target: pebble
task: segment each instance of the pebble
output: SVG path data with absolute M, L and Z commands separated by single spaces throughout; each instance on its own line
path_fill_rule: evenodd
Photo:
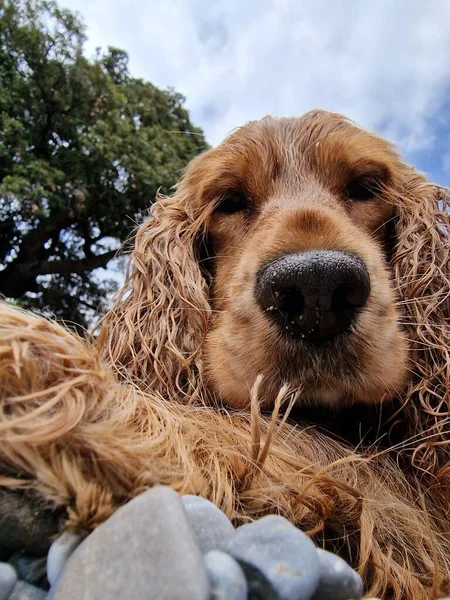
M 319 582 L 319 561 L 314 543 L 302 532 L 283 517 L 275 515 L 271 515 L 237 528 L 227 544 L 226 549 L 240 564 L 247 576 L 250 595 L 260 598 L 278 598 L 282 600 L 289 600 L 310 599 L 316 590 Z
M 219 549 L 223 547 L 229 537 L 233 534 L 235 530 L 231 522 L 219 508 L 209 501 L 198 496 L 190 495 L 182 496 L 182 501 L 195 536 L 197 543 L 204 554 L 212 550 Z
M 155 487 L 137 497 L 121 508 L 86 539 L 65 531 L 51 546 L 47 558 L 43 555 L 59 525 L 59 517 L 39 505 L 33 498 L 21 493 L 0 490 L 0 559 L 10 563 L 0 562 L 0 600 L 105 600 L 256 600 L 362 600 L 363 584 L 359 575 L 339 556 L 317 548 L 306 535 L 281 516 L 272 515 L 235 529 L 224 513 L 209 501 L 193 495 L 180 496 L 169 488 Z
M 6 563 L 0 563 L 0 600 L 8 600 L 13 589 L 17 581 L 17 576 L 16 572 L 12 566 Z
M 219 550 L 213 550 L 206 554 L 204 558 L 212 588 L 211 593 L 210 600 L 247 600 L 248 590 L 247 582 L 243 571 L 236 560 L 229 555 Z
M 38 587 L 48 589 L 47 573 L 46 566 L 46 557 L 41 557 L 37 558 L 19 553 L 15 553 L 10 558 L 8 562 L 14 567 L 20 580 Z
M 32 495 L 21 492 L 15 492 L 5 489 L 0 489 L 0 546 L 4 548 L 37 556 L 45 556 L 50 546 L 52 538 L 58 533 L 61 513 L 48 510 Z
M 50 595 L 55 600 L 78 600 L 85 598 L 92 600 L 200 600 L 209 600 L 210 585 L 202 554 L 197 545 L 180 497 L 171 488 L 155 487 L 138 496 L 119 509 L 83 541 L 71 556 Z
M 319 560 L 320 574 L 319 584 L 311 600 L 361 600 L 363 593 L 363 584 L 361 578 L 358 573 L 351 568 L 343 559 L 336 555 L 321 549 L 317 549 L 317 555 Z
M 14 588 L 12 593 L 8 600 L 47 600 L 47 593 L 43 590 L 31 585 L 21 581 L 18 581 Z
M 66 531 L 51 545 L 47 559 L 47 576 L 49 583 L 54 586 L 69 558 L 82 541 L 83 537 L 74 534 Z

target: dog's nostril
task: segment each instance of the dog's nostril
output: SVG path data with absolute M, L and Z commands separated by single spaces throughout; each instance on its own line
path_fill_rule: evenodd
M 313 251 L 284 256 L 265 265 L 258 273 L 255 292 L 257 300 L 262 309 L 271 315 L 281 328 L 292 335 L 317 341 L 332 337 L 344 332 L 349 328 L 357 313 L 366 303 L 370 293 L 370 278 L 366 267 L 361 259 L 350 253 L 331 251 Z
M 280 293 L 274 304 L 274 309 L 285 312 L 289 319 L 294 321 L 297 319 L 302 320 L 303 316 L 302 316 L 305 306 L 304 299 L 300 290 L 295 288 L 288 288 L 288 289 Z
M 353 282 L 353 285 L 350 283 L 340 285 L 332 292 L 331 307 L 333 312 L 338 313 L 341 311 L 350 310 L 364 306 L 367 300 L 367 288 L 364 284 L 359 286 L 357 282 Z

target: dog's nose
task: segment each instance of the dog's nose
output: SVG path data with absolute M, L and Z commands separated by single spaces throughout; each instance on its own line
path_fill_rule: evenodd
M 265 264 L 258 272 L 255 291 L 257 300 L 262 309 L 272 317 L 286 333 L 319 342 L 343 333 L 348 330 L 357 313 L 366 303 L 370 294 L 370 277 L 365 263 L 358 257 L 350 253 L 338 251 L 309 251 L 284 256 Z

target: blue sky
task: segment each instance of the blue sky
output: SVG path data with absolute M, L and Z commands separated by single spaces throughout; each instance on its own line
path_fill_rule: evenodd
M 96 47 L 116 46 L 129 51 L 131 73 L 162 87 L 172 86 L 187 97 L 187 106 L 195 123 L 203 128 L 210 143 L 215 145 L 234 127 L 266 114 L 283 115 L 299 115 L 312 108 L 324 108 L 344 113 L 365 128 L 374 130 L 395 142 L 406 159 L 441 185 L 450 185 L 450 0 L 272 0 L 89 0 L 60 0 L 61 5 L 79 12 L 87 26 L 86 55 L 93 55 Z

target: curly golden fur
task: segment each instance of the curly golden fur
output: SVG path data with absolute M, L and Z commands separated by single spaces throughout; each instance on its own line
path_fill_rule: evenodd
M 96 344 L 80 339 L 59 325 L 3 304 L 0 309 L 0 484 L 12 489 L 33 489 L 53 507 L 68 507 L 67 528 L 90 531 L 130 498 L 156 483 L 169 485 L 181 493 L 197 493 L 209 498 L 238 523 L 276 511 L 309 532 L 319 544 L 344 556 L 361 572 L 368 594 L 395 599 L 431 599 L 450 593 L 450 538 L 448 530 L 450 359 L 450 241 L 449 194 L 403 163 L 390 144 L 337 115 L 316 110 L 298 119 L 268 119 L 248 124 L 191 163 L 172 198 L 158 198 L 149 217 L 137 233 L 125 283 L 111 311 L 104 317 Z M 370 275 L 371 293 L 345 342 L 332 342 L 325 351 L 305 341 L 285 339 L 256 303 L 254 295 L 255 277 L 262 264 L 278 256 L 313 249 L 349 251 L 363 259 Z M 362 177 L 375 182 L 373 199 L 352 201 L 346 192 L 349 182 Z M 357 410 L 368 415 L 377 436 L 370 442 L 358 430 Z M 231 191 L 247 199 L 244 210 L 222 210 Z M 338 424 L 341 412 L 346 411 L 344 432 L 319 420 L 327 410 Z

